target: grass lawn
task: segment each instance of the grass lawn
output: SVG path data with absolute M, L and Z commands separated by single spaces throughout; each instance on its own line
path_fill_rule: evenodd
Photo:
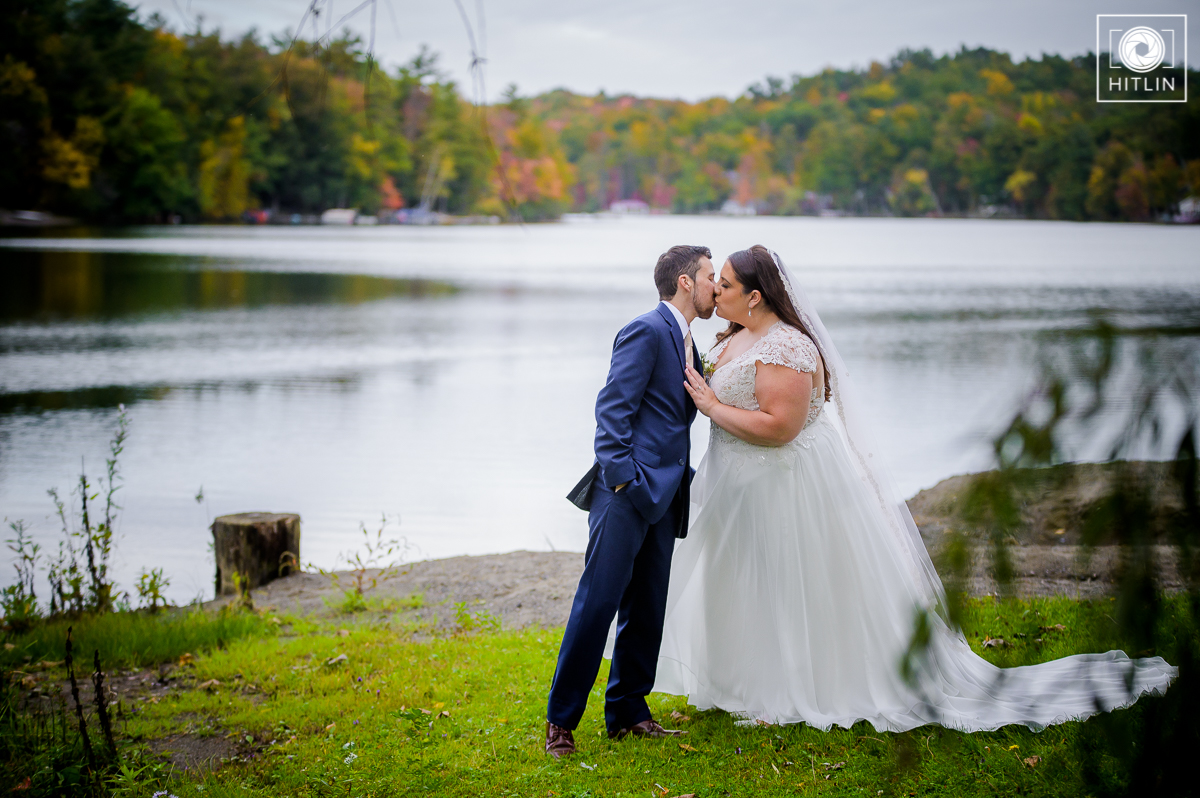
M 723 711 L 693 712 L 681 697 L 653 694 L 651 708 L 664 721 L 675 711 L 690 719 L 670 722 L 691 732 L 679 741 L 628 740 L 611 743 L 603 733 L 602 692 L 608 669 L 603 667 L 576 738 L 581 753 L 558 762 L 542 753 L 544 708 L 562 630 L 500 631 L 417 638 L 401 617 L 358 618 L 340 627 L 292 618 L 279 634 L 236 639 L 182 669 L 181 681 L 192 686 L 126 714 L 122 729 L 132 747 L 171 735 L 221 736 L 237 743 L 228 762 L 214 773 L 161 777 L 157 785 L 182 798 L 234 795 L 292 796 L 489 795 L 551 796 L 928 795 L 1086 795 L 1118 790 L 1128 775 L 1120 762 L 1093 750 L 1096 720 L 1054 727 L 1040 734 L 1016 727 L 993 733 L 963 734 L 930 726 L 903 734 L 878 733 L 867 724 L 824 733 L 805 727 L 738 727 Z M 1114 647 L 1113 603 L 1058 599 L 1000 602 L 982 598 L 969 604 L 967 632 L 974 648 L 996 664 L 1015 665 Z M 1014 641 L 1010 648 L 980 648 L 988 635 Z M 1126 713 L 1141 713 L 1158 698 L 1148 698 Z

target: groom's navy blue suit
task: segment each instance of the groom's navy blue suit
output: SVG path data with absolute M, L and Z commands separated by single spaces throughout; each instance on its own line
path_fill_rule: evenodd
M 606 695 L 605 723 L 610 732 L 629 727 L 651 717 L 645 698 L 653 686 L 662 634 L 671 558 L 676 537 L 686 536 L 691 478 L 689 429 L 697 411 L 684 386 L 684 337 L 672 312 L 661 303 L 655 309 L 633 320 L 616 336 L 608 378 L 597 399 L 595 451 L 598 468 L 592 487 L 585 566 L 573 603 L 549 697 L 547 720 L 572 731 L 577 727 L 596 678 L 613 616 L 618 618 L 617 635 Z M 693 354 L 693 367 L 701 371 L 700 360 Z

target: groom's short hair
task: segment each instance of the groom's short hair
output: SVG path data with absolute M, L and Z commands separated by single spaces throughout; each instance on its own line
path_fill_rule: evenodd
M 676 245 L 660 255 L 654 270 L 654 280 L 661 299 L 668 300 L 675 296 L 678 289 L 678 276 L 685 274 L 694 280 L 701 258 L 712 258 L 710 249 L 704 246 Z

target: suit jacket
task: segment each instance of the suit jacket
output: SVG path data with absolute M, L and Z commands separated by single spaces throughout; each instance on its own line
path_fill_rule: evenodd
M 680 505 L 680 528 L 675 532 L 678 538 L 686 535 L 690 496 L 689 485 L 694 472 L 690 466 L 690 427 L 697 411 L 684 386 L 684 340 L 674 316 L 659 303 L 655 309 L 631 321 L 616 335 L 608 378 L 596 401 L 595 465 L 568 497 L 583 509 L 589 508 L 592 481 L 598 480 L 611 489 L 623 483 L 632 504 L 649 524 L 657 522 L 674 503 Z M 698 353 L 694 351 L 692 366 L 698 371 L 702 370 Z

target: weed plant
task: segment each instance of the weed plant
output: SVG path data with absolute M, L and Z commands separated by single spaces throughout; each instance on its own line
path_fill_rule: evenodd
M 360 522 L 360 531 L 363 536 L 362 547 L 356 551 L 339 553 L 333 568 L 327 571 L 310 563 L 307 568 L 329 578 L 335 588 L 341 590 L 343 595 L 336 599 L 324 599 L 326 605 L 348 615 L 368 609 L 370 605 L 364 594 L 366 590 L 374 589 L 381 582 L 394 577 L 411 548 L 406 538 L 382 538 L 390 522 L 387 514 L 382 514 L 379 528 L 373 534 Z M 339 566 L 344 566 L 347 573 L 339 572 Z

